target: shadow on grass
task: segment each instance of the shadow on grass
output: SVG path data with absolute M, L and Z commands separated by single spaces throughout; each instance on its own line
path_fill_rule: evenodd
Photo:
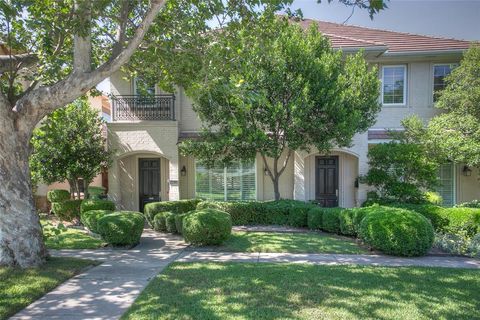
M 49 258 L 43 267 L 24 269 L 0 268 L 0 319 L 5 319 L 19 311 L 45 294 L 53 289 L 61 283 L 84 270 L 90 266 L 97 265 L 95 261 L 70 258 Z
M 480 271 L 468 270 L 432 268 L 398 268 L 355 266 L 325 266 L 282 264 L 214 263 L 175 263 L 151 282 L 123 319 L 292 319 L 364 319 L 368 318 L 383 319 L 417 319 L 421 318 L 464 319 L 478 319 L 480 307 Z
M 262 232 L 234 232 L 224 244 L 215 250 L 221 251 L 258 252 L 278 252 L 301 253 L 331 253 L 354 254 L 365 254 L 369 252 L 357 245 L 353 240 L 347 239 L 342 239 L 328 235 L 315 233 L 284 233 Z

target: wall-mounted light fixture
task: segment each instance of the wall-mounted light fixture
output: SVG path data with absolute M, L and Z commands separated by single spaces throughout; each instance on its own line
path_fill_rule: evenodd
M 186 176 L 187 173 L 186 168 L 187 167 L 183 166 L 180 172 L 181 176 Z
M 472 172 L 472 171 L 469 167 L 465 165 L 463 168 L 463 175 L 466 176 L 471 176 Z
M 269 172 L 266 166 L 264 169 L 264 174 L 265 176 L 269 176 Z

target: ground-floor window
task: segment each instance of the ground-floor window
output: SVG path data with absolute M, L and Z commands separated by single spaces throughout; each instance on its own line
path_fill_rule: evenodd
M 254 161 L 249 162 L 237 161 L 226 167 L 221 165 L 209 168 L 196 161 L 196 173 L 195 177 L 196 193 L 197 198 L 212 200 L 230 201 L 239 200 L 256 200 L 256 173 Z
M 444 164 L 439 167 L 438 178 L 439 176 L 439 185 L 437 188 L 437 192 L 442 196 L 443 200 L 443 206 L 453 206 L 455 203 L 455 167 L 453 163 L 447 163 L 449 164 Z

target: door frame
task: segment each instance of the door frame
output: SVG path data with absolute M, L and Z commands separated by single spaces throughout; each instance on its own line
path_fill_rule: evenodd
M 160 157 L 151 156 L 151 157 L 146 156 L 144 157 L 138 157 L 136 158 L 137 174 L 138 174 L 137 179 L 137 184 L 136 197 L 138 202 L 137 207 L 140 212 L 141 212 L 140 207 L 141 209 L 141 198 L 140 189 L 142 177 L 141 174 L 141 166 L 140 164 L 142 160 L 157 160 L 159 165 L 159 169 L 158 186 L 159 192 L 158 196 L 161 202 L 162 198 L 162 179 L 161 181 L 162 175 L 162 158 Z
M 337 193 L 336 195 L 336 199 L 337 207 L 341 206 L 340 205 L 340 156 L 338 155 L 331 155 L 327 156 L 323 155 L 318 155 L 314 157 L 314 199 L 318 201 L 317 194 L 317 180 L 318 160 L 321 158 L 334 158 L 336 162 L 335 164 L 336 170 L 336 175 L 335 180 Z

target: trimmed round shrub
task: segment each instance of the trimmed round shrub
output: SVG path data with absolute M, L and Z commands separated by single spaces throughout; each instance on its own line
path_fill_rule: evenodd
M 61 202 L 67 200 L 69 200 L 71 196 L 70 192 L 68 190 L 58 189 L 54 189 L 47 192 L 47 198 L 50 203 Z
M 340 214 L 343 209 L 341 208 L 323 208 L 322 223 L 322 229 L 325 231 L 333 233 L 340 233 Z
M 164 215 L 165 221 L 166 231 L 170 233 L 176 233 L 177 231 L 175 221 L 175 214 L 174 214 L 170 212 L 165 212 Z
M 218 245 L 227 240 L 231 233 L 232 225 L 232 221 L 230 216 L 228 213 L 214 209 L 205 209 L 196 211 L 183 218 L 183 235 L 186 241 L 195 245 Z
M 308 211 L 317 205 L 301 202 L 297 202 L 292 204 L 289 210 L 287 220 L 287 224 L 288 226 L 297 227 L 307 227 L 308 223 Z
M 80 207 L 82 200 L 67 200 L 60 202 L 53 202 L 51 209 L 55 216 L 61 220 L 70 222 L 76 219 L 80 219 Z
M 110 244 L 117 246 L 132 245 L 137 244 L 140 240 L 143 231 L 144 223 L 144 217 L 140 212 L 128 211 L 118 211 L 105 215 L 99 219 L 97 224 L 99 233 L 104 240 Z
M 175 223 L 176 229 L 179 234 L 183 234 L 183 221 L 186 216 L 194 212 L 195 211 L 191 211 L 186 213 L 177 214 L 174 216 L 175 220 Z
M 166 214 L 171 212 L 161 212 L 156 214 L 153 220 L 153 229 L 156 231 L 161 232 L 165 232 L 167 231 L 166 222 Z
M 92 210 L 85 212 L 81 213 L 80 219 L 83 225 L 91 231 L 91 232 L 98 233 L 97 223 L 99 219 L 108 214 L 110 214 L 114 211 L 106 210 Z
M 156 215 L 161 212 L 171 212 L 175 214 L 188 212 L 196 209 L 197 205 L 201 200 L 195 199 L 187 199 L 189 200 L 167 201 L 147 203 L 144 208 L 144 215 L 146 219 L 150 226 L 154 227 L 153 220 Z
M 360 238 L 368 245 L 387 254 L 399 256 L 420 256 L 424 255 L 431 249 L 434 239 L 434 231 L 430 222 L 423 216 L 415 212 L 409 210 L 397 208 L 378 206 L 371 208 L 360 224 Z
M 307 225 L 308 223 L 308 228 L 312 230 L 317 230 L 322 229 L 322 224 L 323 208 L 319 207 L 311 208 L 308 212 L 308 220 Z
M 107 210 L 114 211 L 115 209 L 115 204 L 111 201 L 107 200 L 93 199 L 86 199 L 82 201 L 81 206 L 81 213 L 86 212 L 92 210 Z
M 339 221 L 340 233 L 343 235 L 351 236 L 355 236 L 357 234 L 356 231 L 354 221 L 355 210 L 353 209 L 343 209 L 339 214 Z
M 88 188 L 88 192 L 91 200 L 92 199 L 101 199 L 106 196 L 106 190 L 104 187 L 100 186 L 90 186 Z

